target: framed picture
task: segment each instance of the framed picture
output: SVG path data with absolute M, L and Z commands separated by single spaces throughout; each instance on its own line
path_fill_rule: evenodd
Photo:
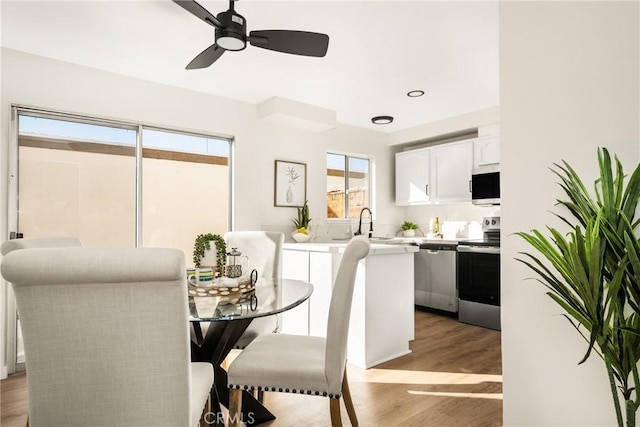
M 279 207 L 291 207 L 302 206 L 306 200 L 306 164 L 302 163 L 275 160 L 274 206 Z

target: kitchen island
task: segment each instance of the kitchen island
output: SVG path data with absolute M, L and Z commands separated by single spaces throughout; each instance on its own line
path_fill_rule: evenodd
M 348 361 L 358 366 L 367 368 L 409 353 L 409 341 L 414 340 L 414 253 L 418 251 L 418 246 L 391 244 L 377 244 L 373 243 L 368 257 L 360 261 L 355 284 L 349 330 Z M 326 336 L 327 319 L 333 284 L 346 243 L 285 243 L 283 250 L 283 278 L 311 281 L 315 290 L 307 303 L 282 315 L 282 332 L 315 336 Z

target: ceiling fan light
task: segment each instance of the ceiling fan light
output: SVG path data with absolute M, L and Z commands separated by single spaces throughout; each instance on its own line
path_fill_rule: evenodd
M 216 44 L 226 50 L 235 51 L 243 50 L 246 46 L 246 42 L 242 38 L 237 35 L 232 33 L 228 33 L 217 38 Z
M 371 120 L 373 124 L 382 125 L 389 124 L 393 122 L 394 118 L 391 116 L 376 116 L 371 119 Z

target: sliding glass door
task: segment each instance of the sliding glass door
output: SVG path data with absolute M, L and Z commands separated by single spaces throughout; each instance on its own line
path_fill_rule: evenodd
M 203 136 L 153 129 L 144 128 L 142 132 L 143 149 L 142 186 L 142 246 L 151 247 L 174 247 L 184 251 L 187 265 L 192 265 L 192 254 L 195 238 L 198 234 L 211 233 L 223 235 L 229 228 L 229 172 L 230 145 L 228 140 Z
M 208 233 L 224 234 L 231 226 L 231 139 L 188 133 L 129 123 L 14 107 L 12 118 L 12 131 L 9 230 L 15 236 L 34 237 L 57 236 L 78 236 L 85 246 L 154 247 L 173 247 L 183 251 L 187 265 L 191 265 L 194 239 L 199 234 Z M 7 321 L 8 330 L 8 373 L 21 369 L 23 361 L 18 319 L 10 294 Z
M 78 236 L 86 246 L 135 246 L 136 173 L 136 128 L 120 127 L 18 114 L 18 208 L 17 231 L 28 237 L 57 236 Z

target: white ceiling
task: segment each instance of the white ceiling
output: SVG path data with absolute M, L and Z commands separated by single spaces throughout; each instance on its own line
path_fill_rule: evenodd
M 498 2 L 366 1 L 291 1 L 243 0 L 236 3 L 236 11 L 245 17 L 248 31 L 266 29 L 287 29 L 320 32 L 330 35 L 328 54 L 322 59 L 278 53 L 250 46 L 242 52 L 227 52 L 208 69 L 187 71 L 183 69 L 189 61 L 213 42 L 214 29 L 170 1 L 1 1 L 1 41 L 3 46 L 117 73 L 257 104 L 274 96 L 285 98 L 336 111 L 339 122 L 380 131 L 391 132 L 498 105 Z M 214 14 L 228 9 L 228 2 L 202 0 L 200 4 Z M 396 118 L 392 125 L 378 126 L 371 124 L 370 118 L 377 115 L 391 115 Z M 406 92 L 421 88 L 427 94 L 420 98 L 408 98 Z

